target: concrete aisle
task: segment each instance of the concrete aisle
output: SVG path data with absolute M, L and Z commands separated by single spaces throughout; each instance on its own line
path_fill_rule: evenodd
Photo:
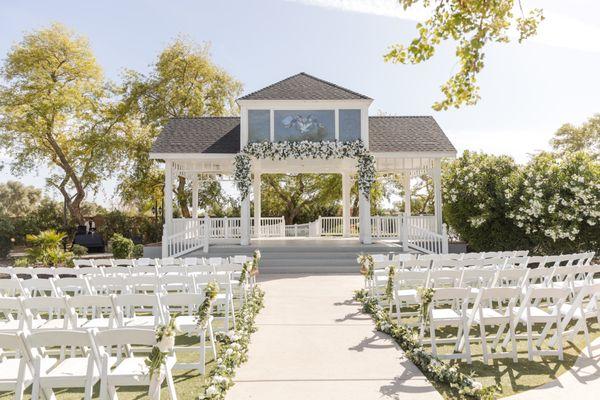
M 351 301 L 353 290 L 362 287 L 362 278 L 357 275 L 323 275 L 317 276 L 287 275 L 261 276 L 261 285 L 266 292 L 265 307 L 257 317 L 258 331 L 253 335 L 249 353 L 249 361 L 238 370 L 235 385 L 226 396 L 228 400 L 314 399 L 319 400 L 417 399 L 442 399 L 440 395 L 414 365 L 403 357 L 403 353 L 392 340 L 377 332 L 370 317 L 359 312 L 359 305 Z

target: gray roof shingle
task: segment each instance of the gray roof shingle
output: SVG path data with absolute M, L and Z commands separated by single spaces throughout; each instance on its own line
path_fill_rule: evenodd
M 432 116 L 369 116 L 369 149 L 373 152 L 455 152 L 457 151 Z
M 257 91 L 247 94 L 237 100 L 342 100 L 371 99 L 366 96 L 302 72 L 284 79 Z
M 200 117 L 198 118 L 174 118 L 169 121 L 153 144 L 151 149 L 151 153 L 215 153 L 226 154 L 239 152 L 240 148 L 240 117 Z
M 205 153 L 234 154 L 240 152 L 240 134 L 239 117 L 203 117 L 199 118 L 177 118 L 170 120 L 152 146 L 151 153 L 159 154 L 164 153 Z M 369 143 L 371 152 L 456 152 L 456 150 L 432 116 L 370 116 L 369 121 Z

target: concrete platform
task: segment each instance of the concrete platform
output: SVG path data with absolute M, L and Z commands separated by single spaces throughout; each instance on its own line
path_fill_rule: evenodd
M 362 276 L 353 275 L 280 275 L 260 276 L 261 285 L 266 291 L 266 305 L 257 318 L 258 330 L 252 337 L 248 362 L 241 367 L 235 379 L 236 384 L 227 395 L 227 400 L 270 399 L 302 400 L 309 399 L 345 400 L 386 399 L 443 399 L 440 395 L 414 365 L 403 357 L 403 353 L 391 339 L 376 331 L 370 317 L 360 312 L 358 303 L 351 301 L 353 291 L 363 285 Z

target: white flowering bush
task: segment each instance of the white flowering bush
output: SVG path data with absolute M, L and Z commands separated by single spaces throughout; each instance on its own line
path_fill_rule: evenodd
M 490 155 L 465 151 L 461 157 L 444 165 L 443 184 L 443 212 L 445 220 L 458 235 L 469 244 L 474 251 L 492 251 L 522 249 L 528 249 L 530 244 L 522 229 L 518 227 L 507 216 L 510 212 L 510 203 L 507 197 L 507 191 L 518 177 L 519 167 L 510 157 Z
M 543 254 L 593 250 L 597 252 L 600 247 L 600 164 L 584 153 L 575 153 L 558 158 L 553 153 L 541 153 L 533 158 L 523 169 L 514 185 L 506 190 L 506 197 L 510 200 L 511 208 L 508 216 L 530 239 L 534 244 L 533 251 Z
M 256 142 L 247 144 L 235 157 L 234 164 L 234 181 L 243 199 L 248 196 L 251 185 L 251 157 L 258 159 L 284 160 L 289 158 L 304 159 L 331 159 L 352 158 L 357 160 L 358 188 L 363 195 L 368 196 L 374 181 L 376 172 L 374 158 L 368 151 L 360 140 L 350 142 L 330 141 L 308 141 Z

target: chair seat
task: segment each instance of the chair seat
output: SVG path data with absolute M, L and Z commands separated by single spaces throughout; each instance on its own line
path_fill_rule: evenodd
M 43 320 L 34 320 L 34 324 L 37 321 L 42 321 L 42 323 L 36 326 L 34 325 L 33 329 L 45 330 L 54 329 L 67 329 L 70 325 L 70 321 L 67 319 L 61 318 L 57 318 L 59 319 Z
M 126 357 L 112 369 L 108 373 L 108 384 L 111 386 L 126 386 L 147 385 L 149 381 L 148 367 L 145 362 L 147 358 L 143 357 Z M 165 362 L 167 369 L 171 370 L 177 361 L 175 356 L 167 356 Z
M 531 322 L 543 322 L 555 317 L 557 315 L 554 315 L 537 307 L 530 307 Z M 519 320 L 523 322 L 527 322 L 528 320 L 527 311 L 525 311 L 519 316 Z M 518 307 L 513 307 L 513 312 L 516 314 L 518 311 Z
M 456 312 L 452 309 L 448 308 L 446 309 L 433 309 L 431 313 L 431 316 L 432 320 L 439 321 L 445 320 L 452 321 L 458 321 L 462 319 L 462 317 Z
M 82 319 L 81 324 L 78 317 L 78 326 L 82 328 L 89 329 L 105 329 L 114 328 L 115 324 L 113 320 L 112 326 L 110 318 L 100 318 Z
M 141 328 L 154 328 L 156 324 L 156 320 L 154 316 L 137 316 L 135 317 L 131 317 L 123 318 L 123 327 L 134 328 L 134 327 Z
M 19 369 L 21 362 L 27 362 L 23 359 L 6 359 L 0 363 L 0 387 L 2 387 L 6 384 L 12 384 L 14 389 L 14 386 L 18 377 Z M 29 368 L 25 368 L 24 380 L 29 381 L 33 378 Z
M 414 303 L 418 303 L 417 293 L 417 289 L 405 289 L 401 290 L 397 290 L 395 294 L 397 298 L 401 301 L 411 302 Z
M 493 324 L 497 322 L 501 322 L 506 321 L 509 317 L 491 308 L 481 307 L 484 322 L 488 324 Z M 469 317 L 473 317 L 473 319 L 476 323 L 480 323 L 481 319 L 479 311 L 475 311 L 471 309 L 466 312 Z
M 10 320 L 6 321 L 0 321 L 0 332 L 15 332 L 21 330 L 22 330 L 21 322 L 18 320 Z
M 572 305 L 570 304 L 562 304 L 559 310 L 560 314 L 564 316 L 568 314 L 570 312 Z M 594 318 L 598 315 L 596 311 L 592 309 L 588 310 L 585 310 L 583 314 L 584 314 L 586 319 L 590 318 Z M 581 308 L 577 308 L 573 313 L 572 319 L 573 318 L 577 320 L 582 319 L 582 313 Z
M 69 357 L 49 368 L 41 368 L 40 381 L 41 385 L 50 384 L 54 387 L 83 387 L 85 384 L 85 378 L 87 377 L 88 357 Z M 93 365 L 93 376 L 96 380 L 100 377 L 95 363 Z M 48 361 L 56 361 L 55 359 L 47 358 Z
M 198 331 L 197 316 L 179 316 L 175 318 L 175 320 L 177 325 L 182 332 L 187 333 L 194 333 Z M 208 323 L 212 322 L 213 318 L 212 316 L 209 316 Z

